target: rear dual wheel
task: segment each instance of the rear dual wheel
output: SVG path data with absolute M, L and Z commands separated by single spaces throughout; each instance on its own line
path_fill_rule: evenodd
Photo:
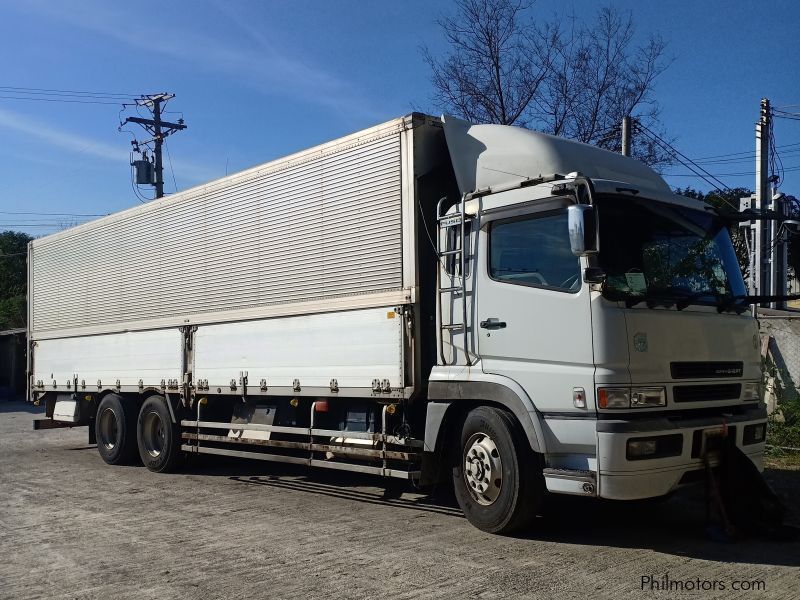
M 163 472 L 174 470 L 184 457 L 180 447 L 180 431 L 178 425 L 173 424 L 169 409 L 164 398 L 156 395 L 149 397 L 141 406 L 131 398 L 126 399 L 116 394 L 108 394 L 100 403 L 95 421 L 95 429 L 98 451 L 105 462 L 112 465 L 129 464 L 135 462 L 137 457 L 150 471 Z
M 452 450 L 453 464 L 453 481 L 456 498 L 466 517 L 477 528 L 492 533 L 511 533 L 532 525 L 545 493 L 540 459 L 531 449 L 519 425 L 508 412 L 492 407 L 478 407 L 468 413 Z
M 133 462 L 137 454 L 136 427 L 136 411 L 137 407 L 133 402 L 127 401 L 117 394 L 108 394 L 101 400 L 94 424 L 98 451 L 102 459 L 108 464 L 114 465 L 127 464 Z
M 137 439 L 140 458 L 145 466 L 150 470 L 156 472 L 166 472 L 174 470 L 182 461 L 183 453 L 180 448 L 180 427 L 172 422 L 171 414 L 164 398 L 156 395 L 146 399 L 139 412 L 137 427 Z

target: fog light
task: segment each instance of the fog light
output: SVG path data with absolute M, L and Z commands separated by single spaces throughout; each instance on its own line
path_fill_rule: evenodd
M 627 446 L 627 454 L 629 459 L 634 458 L 638 458 L 656 454 L 658 447 L 656 439 L 644 439 L 642 440 L 629 440 Z
M 765 422 L 760 424 L 748 425 L 744 427 L 742 443 L 746 445 L 762 443 L 765 441 L 766 427 Z
M 675 456 L 680 456 L 683 448 L 683 434 L 671 434 L 646 438 L 635 438 L 628 440 L 626 450 L 626 456 L 628 460 L 638 460 L 660 458 Z

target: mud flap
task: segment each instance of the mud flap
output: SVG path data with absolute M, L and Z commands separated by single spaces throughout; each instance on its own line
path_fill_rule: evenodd
M 718 450 L 719 465 L 712 468 L 708 453 L 705 458 L 706 468 L 706 506 L 707 532 L 712 539 L 728 542 L 744 537 L 759 537 L 781 541 L 797 539 L 800 530 L 783 524 L 786 510 L 782 502 L 766 481 L 753 462 L 735 444 L 735 439 L 728 437 Z M 712 509 L 716 509 L 719 524 L 715 525 L 712 520 Z

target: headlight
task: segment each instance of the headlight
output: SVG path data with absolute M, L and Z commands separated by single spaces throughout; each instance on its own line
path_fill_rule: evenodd
M 598 404 L 600 408 L 630 408 L 630 388 L 598 388 Z
M 666 405 L 666 395 L 665 388 L 661 387 L 641 387 L 627 388 L 616 387 L 612 388 L 598 388 L 598 407 L 605 409 L 616 409 L 639 408 L 657 407 Z
M 750 382 L 743 384 L 742 393 L 742 401 L 758 401 L 762 399 L 761 385 L 760 382 Z

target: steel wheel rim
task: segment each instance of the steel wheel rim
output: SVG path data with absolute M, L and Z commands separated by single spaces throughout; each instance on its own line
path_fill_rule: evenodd
M 112 408 L 106 408 L 100 416 L 98 430 L 100 442 L 107 450 L 113 450 L 116 445 L 117 440 L 118 428 L 117 417 Z
M 157 412 L 151 411 L 144 416 L 142 424 L 142 437 L 146 451 L 152 458 L 158 458 L 163 453 L 166 443 L 166 432 L 163 421 Z
M 502 488 L 502 462 L 498 448 L 492 439 L 486 433 L 475 433 L 470 437 L 465 445 L 464 464 L 463 474 L 467 489 L 474 500 L 479 504 L 486 506 L 493 504 L 499 496 Z

